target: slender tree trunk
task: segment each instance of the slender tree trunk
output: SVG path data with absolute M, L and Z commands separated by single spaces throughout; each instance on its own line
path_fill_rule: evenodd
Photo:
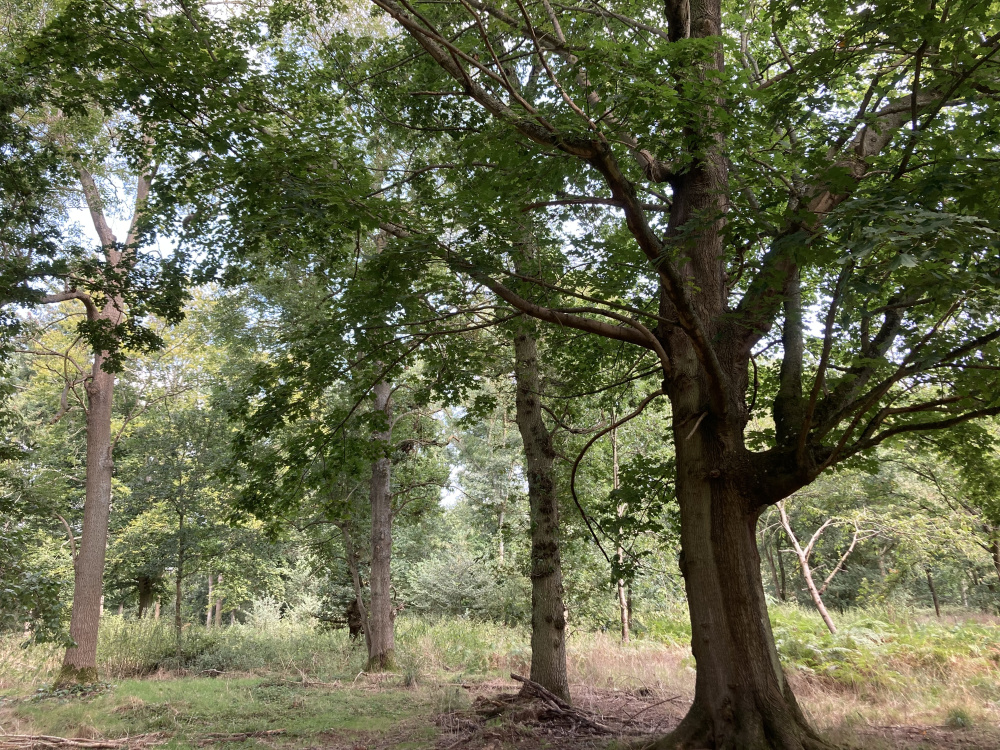
M 388 455 L 391 438 L 391 385 L 384 382 L 375 386 L 375 408 L 384 415 L 387 423 L 385 430 L 376 432 L 374 438 L 385 455 L 373 462 L 370 495 L 372 515 L 371 545 L 372 551 L 370 588 L 371 592 L 371 602 L 368 621 L 370 637 L 368 671 L 387 671 L 394 667 L 394 640 L 393 607 L 391 597 L 391 557 L 392 535 L 391 481 L 391 464 Z
M 97 681 L 96 649 L 102 602 L 102 592 L 111 502 L 111 487 L 113 468 L 111 424 L 115 375 L 101 369 L 106 355 L 102 352 L 95 355 L 90 380 L 86 385 L 88 407 L 86 421 L 86 480 L 83 523 L 75 569 L 70 635 L 75 645 L 67 649 L 58 683 L 87 683 Z
M 937 617 L 940 619 L 941 615 L 938 596 L 936 590 L 931 572 L 929 568 L 925 568 L 926 577 L 928 585 L 932 598 L 934 608 Z
M 516 420 L 524 446 L 530 510 L 532 602 L 531 679 L 567 701 L 570 697 L 566 665 L 566 624 L 560 556 L 558 507 L 553 468 L 555 454 L 551 437 L 542 418 L 541 405 L 541 383 L 536 343 L 530 325 L 525 323 L 514 339 L 516 390 Z
M 94 353 L 90 379 L 85 385 L 87 403 L 86 426 L 86 472 L 84 510 L 79 551 L 75 563 L 73 600 L 69 635 L 75 644 L 67 649 L 57 683 L 90 682 L 97 680 L 96 655 L 98 632 L 103 603 L 103 580 L 111 505 L 114 441 L 111 428 L 115 375 L 102 369 L 109 352 L 102 350 Z M 113 275 L 132 257 L 139 217 L 149 192 L 152 175 L 139 174 L 132 223 L 123 250 L 109 227 L 104 213 L 100 194 L 92 175 L 81 165 L 77 165 L 82 190 L 109 269 Z M 111 293 L 99 310 L 92 297 L 87 296 L 86 313 L 89 322 L 118 326 L 125 321 L 125 305 L 122 296 Z
M 818 611 L 831 634 L 836 634 L 837 630 L 827 610 L 814 580 L 809 560 L 812 546 L 822 529 L 816 533 L 807 548 L 803 549 L 792 529 L 782 502 L 778 506 L 782 525 L 792 545 L 799 562 L 800 568 L 808 590 Z
M 213 610 L 214 606 L 213 599 L 213 576 L 210 572 L 208 575 L 208 593 L 207 600 L 206 623 L 206 627 L 210 627 L 212 625 L 213 617 Z
M 140 576 L 137 581 L 138 597 L 138 616 L 141 620 L 151 605 L 153 599 L 155 583 L 153 579 L 147 576 Z
M 346 523 L 337 523 L 338 527 L 341 531 L 343 538 L 347 563 L 351 577 L 356 606 L 362 623 L 362 631 L 365 637 L 367 653 L 372 653 L 371 638 L 368 625 L 368 611 L 364 599 L 363 587 L 361 581 L 356 548 Z
M 628 599 L 626 595 L 626 585 L 624 579 L 619 578 L 616 584 L 618 603 L 620 613 L 621 639 L 622 643 L 629 643 L 630 639 L 629 626 L 630 617 Z M 612 450 L 612 469 L 613 489 L 618 490 L 620 486 L 617 435 L 617 429 L 612 429 L 610 435 Z M 624 549 L 619 542 L 616 551 L 618 562 L 620 566 L 624 564 Z M 616 511 L 619 519 L 623 518 L 627 507 L 623 505 L 618 505 Z M 623 531 L 619 525 L 618 534 L 621 538 Z M 616 416 L 612 415 L 613 421 Z
M 218 628 L 222 626 L 223 604 L 223 598 L 217 589 L 216 595 L 215 612 L 215 624 Z M 218 573 L 216 581 L 217 586 L 222 583 L 222 575 Z
M 157 599 L 154 606 L 154 619 L 159 622 L 160 616 L 160 609 L 161 605 L 159 600 Z
M 964 574 L 960 580 L 960 591 L 962 606 L 964 608 L 968 608 L 968 589 L 966 581 L 964 576 Z
M 185 514 L 179 514 L 178 537 L 177 563 L 175 577 L 175 603 L 174 614 L 175 636 L 176 656 L 179 661 L 182 656 L 182 584 L 184 572 L 185 553 L 184 542 Z
M 768 561 L 776 596 L 779 600 L 784 601 L 783 593 L 776 566 L 773 551 L 773 540 L 768 540 L 763 542 Z
M 787 593 L 787 577 L 785 568 L 783 564 L 783 556 L 779 546 L 776 550 L 780 579 L 780 595 L 781 601 L 786 602 L 788 598 Z
M 118 613 L 119 617 L 123 617 L 124 607 L 124 603 L 120 601 Z
M 990 549 L 992 559 L 998 578 L 1000 578 L 1000 533 L 999 531 L 992 541 Z
M 498 560 L 501 567 L 505 564 L 505 547 L 503 531 L 504 525 L 504 511 L 501 507 L 498 517 Z

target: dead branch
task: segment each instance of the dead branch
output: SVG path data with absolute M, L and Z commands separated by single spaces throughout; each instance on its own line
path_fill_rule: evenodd
M 524 690 L 541 699 L 555 713 L 572 721 L 582 723 L 598 731 L 611 734 L 616 733 L 613 729 L 597 721 L 585 712 L 572 706 L 539 684 L 525 677 L 512 673 L 510 677 L 524 686 Z

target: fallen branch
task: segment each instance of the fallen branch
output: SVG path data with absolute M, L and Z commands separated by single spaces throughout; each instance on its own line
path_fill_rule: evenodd
M 511 673 L 510 678 L 523 684 L 525 690 L 533 694 L 547 704 L 553 712 L 569 720 L 579 722 L 601 732 L 614 734 L 615 730 L 597 721 L 586 713 L 574 707 L 539 684 L 525 677 Z
M 229 742 L 242 741 L 251 738 L 259 738 L 283 734 L 287 730 L 283 729 L 276 729 L 274 730 L 267 730 L 236 733 L 215 733 L 204 735 L 199 739 L 198 744 L 203 745 L 212 744 L 220 742 Z
M 0 735 L 0 750 L 23 750 L 33 748 L 87 748 L 93 750 L 112 750 L 122 748 L 141 747 L 162 741 L 163 735 L 155 733 L 124 738 L 119 740 L 111 739 L 67 738 L 45 735 L 20 735 L 8 734 Z

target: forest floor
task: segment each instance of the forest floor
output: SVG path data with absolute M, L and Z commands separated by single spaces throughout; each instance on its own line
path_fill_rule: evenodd
M 61 651 L 57 645 L 24 648 L 14 639 L 0 639 L 0 750 L 61 746 L 53 740 L 33 740 L 26 736 L 92 739 L 63 747 L 111 750 L 128 747 L 312 750 L 548 750 L 632 748 L 673 728 L 683 715 L 693 694 L 694 668 L 680 617 L 651 626 L 645 637 L 623 646 L 610 633 L 571 633 L 568 666 L 576 714 L 537 701 L 513 699 L 520 686 L 508 674 L 528 674 L 526 634 L 520 630 L 463 620 L 435 621 L 401 618 L 397 623 L 398 672 L 376 676 L 363 673 L 364 648 L 344 634 L 286 623 L 185 630 L 181 663 L 168 625 L 110 617 L 103 625 L 99 662 L 108 682 L 77 692 L 52 689 Z M 928 618 L 919 614 L 868 613 L 841 617 L 841 632 L 831 637 L 810 611 L 783 607 L 772 616 L 778 647 L 801 706 L 821 731 L 844 747 L 871 750 L 1000 750 L 1000 618 Z
M 531 750 L 608 749 L 634 747 L 673 728 L 686 710 L 690 696 L 641 687 L 629 690 L 573 685 L 574 705 L 580 716 L 562 715 L 540 700 L 515 699 L 519 685 L 510 679 L 404 684 L 401 675 L 360 675 L 355 680 L 324 682 L 242 676 L 193 677 L 162 674 L 145 679 L 127 680 L 85 696 L 41 692 L 22 697 L 8 695 L 0 704 L 0 747 L 50 747 L 45 741 L 4 743 L 11 735 L 118 740 L 118 747 L 202 748 L 207 747 L 338 750 Z M 920 723 L 884 725 L 853 722 L 841 716 L 833 724 L 815 713 L 832 698 L 806 687 L 802 702 L 825 733 L 845 747 L 873 750 L 997 750 L 1000 746 L 1000 727 L 979 725 L 962 728 Z

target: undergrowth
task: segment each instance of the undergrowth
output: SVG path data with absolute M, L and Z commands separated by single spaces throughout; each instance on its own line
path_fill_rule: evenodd
M 1000 712 L 1000 619 L 938 620 L 922 613 L 881 610 L 859 610 L 837 615 L 838 634 L 830 635 L 814 611 L 785 604 L 771 608 L 772 625 L 779 653 L 797 690 L 821 703 L 829 698 L 830 710 L 864 710 L 866 705 L 896 706 L 903 712 L 926 710 L 955 716 L 951 723 L 973 722 Z M 186 626 L 178 641 L 171 623 L 151 619 L 128 620 L 112 615 L 103 619 L 98 657 L 102 679 L 117 680 L 159 674 L 219 675 L 280 673 L 287 678 L 305 681 L 352 680 L 365 669 L 364 640 L 352 641 L 345 631 L 324 631 L 307 622 L 282 620 L 267 624 L 235 625 L 219 628 Z M 451 680 L 492 678 L 513 672 L 527 674 L 531 660 L 526 630 L 464 619 L 436 619 L 402 616 L 396 622 L 398 670 L 409 686 L 445 675 Z M 612 633 L 569 632 L 568 665 L 572 683 L 607 688 L 649 687 L 689 695 L 693 687 L 694 663 L 687 645 L 691 634 L 685 612 L 677 611 L 646 619 L 644 636 L 623 647 Z M 62 650 L 52 646 L 22 646 L 15 636 L 0 637 L 0 690 L 21 694 L 51 682 L 58 669 Z

